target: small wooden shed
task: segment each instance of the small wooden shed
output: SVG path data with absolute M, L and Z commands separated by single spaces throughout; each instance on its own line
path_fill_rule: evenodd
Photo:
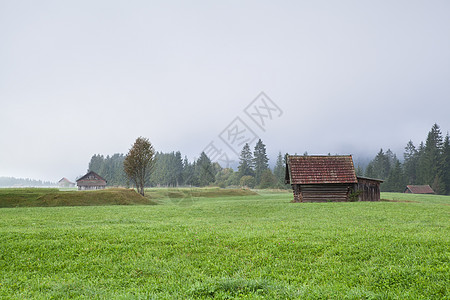
M 75 187 L 75 183 L 71 182 L 71 181 L 64 177 L 59 181 L 58 182 L 58 187 L 64 188 L 68 188 Z
M 77 182 L 78 190 L 94 190 L 105 189 L 107 182 L 106 180 L 96 173 L 92 171 L 90 171 L 85 175 L 78 179 Z
M 380 184 L 382 180 L 358 177 L 356 175 L 351 155 L 329 156 L 301 156 L 287 155 L 285 182 L 292 185 L 294 197 L 293 202 L 326 202 L 331 201 L 335 202 L 342 201 L 380 201 Z
M 380 185 L 383 181 L 383 180 L 364 177 L 357 176 L 358 184 L 357 182 L 356 192 L 358 197 L 358 201 L 379 201 L 380 199 Z
M 407 185 L 407 186 L 404 191 L 404 193 L 421 194 L 435 194 L 434 190 L 428 185 Z

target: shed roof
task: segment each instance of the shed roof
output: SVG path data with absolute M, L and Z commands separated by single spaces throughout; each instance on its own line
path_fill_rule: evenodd
M 417 194 L 433 194 L 435 193 L 433 189 L 428 185 L 407 185 L 406 189 L 404 190 L 408 190 L 412 193 Z
M 287 158 L 287 167 L 286 182 L 292 184 L 308 184 L 341 183 L 357 183 L 357 179 L 351 155 L 341 156 L 293 156 L 289 155 Z
M 385 181 L 381 179 L 372 178 L 361 176 L 357 176 L 358 181 L 360 179 L 362 179 L 363 180 L 377 182 L 382 183 Z
M 65 177 L 62 178 L 62 179 L 57 182 L 60 183 L 65 183 L 74 184 L 72 182 Z

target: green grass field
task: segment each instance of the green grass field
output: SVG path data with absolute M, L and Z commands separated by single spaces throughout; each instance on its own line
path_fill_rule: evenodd
M 284 192 L 224 192 L 220 190 L 177 190 L 151 189 L 147 195 L 161 205 L 34 207 L 0 208 L 0 299 L 49 299 L 74 298 L 97 299 L 194 299 L 202 298 L 299 299 L 449 299 L 450 273 L 450 197 L 434 196 L 414 197 L 397 194 L 382 194 L 382 198 L 395 201 L 338 203 L 290 203 L 293 194 Z
M 450 196 L 434 195 L 415 194 L 393 193 L 382 193 L 381 198 L 385 200 L 399 201 L 412 202 L 428 204 L 437 204 L 450 205 Z

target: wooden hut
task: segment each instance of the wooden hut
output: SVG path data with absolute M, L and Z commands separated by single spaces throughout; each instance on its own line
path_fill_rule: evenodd
M 340 201 L 376 201 L 380 200 L 380 191 L 379 186 L 382 180 L 358 177 L 356 175 L 351 155 L 341 156 L 297 156 L 287 155 L 285 183 L 292 185 L 294 197 L 294 202 L 317 202 Z
M 435 194 L 434 190 L 428 185 L 407 185 L 407 186 L 404 191 L 404 193 L 421 194 Z
M 75 187 L 75 183 L 71 182 L 71 181 L 64 177 L 59 181 L 58 182 L 58 187 L 63 188 L 70 188 Z
M 92 171 L 90 171 L 85 175 L 78 179 L 77 182 L 78 190 L 94 190 L 105 189 L 107 181 L 99 175 L 96 173 Z

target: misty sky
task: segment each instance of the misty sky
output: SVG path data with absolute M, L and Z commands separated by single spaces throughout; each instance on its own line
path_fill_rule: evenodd
M 236 160 L 231 148 L 248 139 L 262 138 L 273 161 L 277 152 L 321 154 L 352 154 L 356 157 L 373 157 L 380 148 L 390 148 L 400 156 L 409 138 L 416 144 L 424 140 L 433 123 L 438 123 L 445 134 L 450 128 L 450 1 L 359 1 L 44 1 L 0 0 L 0 176 L 24 177 L 56 181 L 64 176 L 72 180 L 86 172 L 92 154 L 126 153 L 138 136 L 148 137 L 158 151 L 180 151 L 192 160 L 210 144 Z M 256 98 L 263 91 L 268 98 Z

